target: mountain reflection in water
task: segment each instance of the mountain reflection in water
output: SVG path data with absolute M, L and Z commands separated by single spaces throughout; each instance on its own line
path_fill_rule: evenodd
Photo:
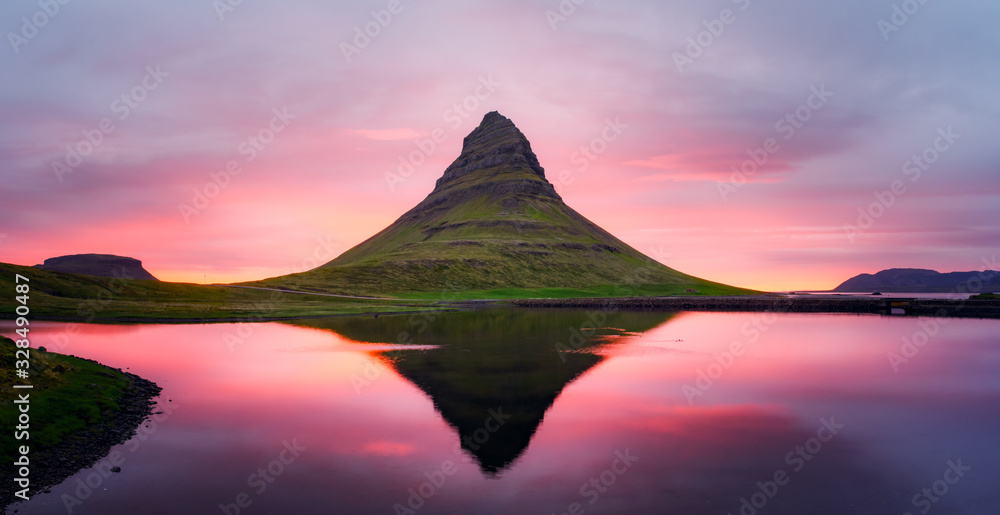
M 647 331 L 670 320 L 672 314 L 647 312 L 593 311 L 588 313 L 559 310 L 485 310 L 460 313 L 323 319 L 291 322 L 296 325 L 333 331 L 348 339 L 360 342 L 436 346 L 433 350 L 388 350 L 371 352 L 428 395 L 445 421 L 458 432 L 460 446 L 474 457 L 485 475 L 495 475 L 508 467 L 523 453 L 549 408 L 567 385 L 604 360 L 603 356 L 588 351 L 598 346 L 622 343 L 631 335 Z

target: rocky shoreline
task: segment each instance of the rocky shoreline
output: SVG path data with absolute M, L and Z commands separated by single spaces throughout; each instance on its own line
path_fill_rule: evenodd
M 129 379 L 129 385 L 119 401 L 120 411 L 109 414 L 99 422 L 66 437 L 57 445 L 44 448 L 33 449 L 30 457 L 32 465 L 30 479 L 29 498 L 42 493 L 82 470 L 91 467 L 110 453 L 112 448 L 131 439 L 139 427 L 152 413 L 156 403 L 154 399 L 161 393 L 161 388 L 154 383 L 131 373 L 102 365 L 112 373 L 124 375 Z M 15 482 L 5 480 L 0 490 L 0 505 L 5 507 L 20 501 L 14 494 Z M 76 358 L 94 363 L 98 362 L 84 358 Z
M 911 316 L 965 317 L 974 318 L 1000 318 L 1000 300 L 982 300 L 974 299 L 960 300 L 903 298 L 831 297 L 789 297 L 769 296 L 705 297 L 649 297 L 603 298 L 531 299 L 507 300 L 502 303 L 522 307 L 556 307 L 596 309 L 648 309 L 676 311 L 753 312 L 770 311 L 812 313 L 848 313 Z

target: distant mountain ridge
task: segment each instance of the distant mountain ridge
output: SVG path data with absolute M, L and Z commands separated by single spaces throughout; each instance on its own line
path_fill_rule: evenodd
M 105 277 L 114 277 L 128 279 L 159 280 L 143 268 L 141 261 L 131 257 L 103 254 L 78 254 L 57 257 L 46 259 L 43 264 L 34 267 L 51 271 Z
M 831 291 L 838 292 L 865 292 L 872 291 L 914 293 L 941 293 L 954 291 L 964 293 L 985 293 L 1000 292 L 1000 271 L 976 271 L 943 273 L 926 269 L 895 268 L 880 271 L 875 274 L 860 274 L 844 282 Z

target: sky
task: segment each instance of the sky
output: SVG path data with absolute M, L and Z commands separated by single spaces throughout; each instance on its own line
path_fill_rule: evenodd
M 0 4 L 0 186 L 0 261 L 28 265 L 65 254 L 104 253 L 136 257 L 161 281 L 238 282 L 300 271 L 325 263 L 383 228 L 425 197 L 486 112 L 497 110 L 512 120 L 530 140 L 549 179 L 568 205 L 637 249 L 682 272 L 735 285 L 767 290 L 828 289 L 855 275 L 899 266 L 961 272 L 995 267 L 1000 238 L 1000 96 L 1000 34 L 993 26 L 1000 4 L 992 1 L 847 0 L 839 2 L 787 0 L 719 0 L 377 1 L 149 0 L 19 0 Z

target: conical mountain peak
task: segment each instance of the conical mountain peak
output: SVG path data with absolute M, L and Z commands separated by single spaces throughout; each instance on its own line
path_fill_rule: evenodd
M 477 145 L 486 145 L 519 142 L 518 140 L 526 141 L 525 137 L 510 119 L 495 111 L 486 114 L 479 126 L 463 139 L 463 152 Z
M 640 277 L 644 284 L 656 285 L 656 292 L 683 292 L 688 288 L 712 288 L 720 293 L 736 290 L 682 274 L 648 258 L 566 205 L 548 180 L 527 138 L 511 120 L 496 112 L 487 113 L 481 122 L 464 140 L 462 152 L 445 171 L 427 197 L 383 230 L 319 268 L 299 275 L 315 291 L 410 295 L 419 292 L 474 291 L 551 288 L 598 292 L 602 296 L 621 289 L 623 283 L 634 284 Z M 287 286 L 285 277 L 263 282 L 270 286 Z
M 494 111 L 485 115 L 479 126 L 464 139 L 462 153 L 445 171 L 442 177 L 437 181 L 436 190 L 456 179 L 477 171 L 492 169 L 496 172 L 513 169 L 531 172 L 544 180 L 544 171 L 532 149 L 529 141 L 511 120 Z

